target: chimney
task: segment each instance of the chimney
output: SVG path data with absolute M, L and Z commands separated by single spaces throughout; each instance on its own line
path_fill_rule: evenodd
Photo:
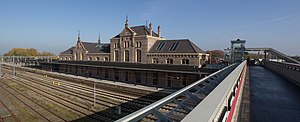
M 158 36 L 160 39 L 161 35 L 160 26 L 158 26 Z
M 101 43 L 100 34 L 99 32 L 98 41 L 98 45 L 102 44 Z
M 149 24 L 150 32 L 150 36 L 152 36 L 152 23 Z

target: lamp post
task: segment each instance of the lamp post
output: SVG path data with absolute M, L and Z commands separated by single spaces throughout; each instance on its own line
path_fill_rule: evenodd
M 96 92 L 95 94 L 96 84 L 95 85 L 96 81 L 94 81 L 94 89 L 93 94 L 94 92 L 94 98 L 93 107 L 95 107 L 95 106 L 96 102 L 95 104 L 96 98 Z
M 94 88 L 93 93 L 94 97 L 93 106 L 94 108 L 96 104 L 96 85 L 97 81 L 94 81 Z M 101 79 L 100 78 L 100 80 L 101 80 Z
M 15 72 L 15 63 L 14 54 L 13 57 L 13 75 L 14 77 L 16 73 Z
M 1 54 L 0 56 L 1 60 L 0 67 L 0 79 L 2 76 L 2 66 L 3 58 Z

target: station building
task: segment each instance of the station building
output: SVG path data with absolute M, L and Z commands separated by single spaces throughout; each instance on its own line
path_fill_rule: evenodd
M 101 43 L 100 34 L 97 43 L 89 42 L 82 42 L 79 33 L 78 38 L 76 45 L 60 53 L 60 60 L 92 61 L 122 62 L 128 63 L 157 64 L 165 64 L 184 65 L 201 67 L 208 59 L 209 54 L 207 54 L 201 49 L 191 41 L 188 39 L 177 39 L 173 40 L 165 39 L 161 37 L 160 26 L 157 27 L 157 33 L 153 31 L 151 22 L 149 26 L 145 25 L 129 27 L 127 19 L 125 25 L 125 26 L 121 32 L 115 36 L 110 39 L 110 43 Z
M 145 25 L 129 27 L 127 19 L 125 25 L 125 26 L 121 32 L 110 39 L 110 43 L 101 43 L 100 34 L 98 38 L 98 42 L 95 43 L 91 42 L 85 42 L 81 41 L 80 34 L 79 32 L 76 45 L 60 53 L 60 60 L 55 62 L 48 63 L 50 62 L 41 63 L 41 68 L 45 70 L 83 76 L 128 83 L 167 88 L 181 88 L 194 82 L 208 75 L 214 71 L 200 67 L 207 62 L 209 54 L 207 54 L 190 40 L 188 39 L 166 39 L 161 37 L 160 26 L 157 27 L 157 33 L 153 31 L 151 22 L 148 26 Z

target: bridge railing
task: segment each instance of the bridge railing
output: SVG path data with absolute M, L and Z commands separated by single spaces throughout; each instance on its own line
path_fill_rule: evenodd
M 193 83 L 162 99 L 137 111 L 118 120 L 116 121 L 119 122 L 129 122 L 127 121 L 133 122 L 150 119 L 152 120 L 159 121 L 169 121 L 173 120 L 178 121 L 182 120 L 185 116 L 193 110 L 203 99 L 205 100 L 211 93 L 223 80 L 230 73 L 238 66 L 238 64 L 235 64 L 228 66 L 200 80 Z M 206 113 L 205 111 L 204 114 Z
M 244 84 L 245 74 L 247 70 L 246 63 L 246 61 L 244 61 L 233 71 L 216 87 L 214 91 L 213 91 L 195 108 L 181 121 L 185 122 L 196 121 L 200 122 L 225 121 L 231 122 L 237 118 L 237 108 L 239 105 L 241 97 L 243 86 Z
M 270 61 L 266 61 L 265 63 L 265 67 L 266 67 L 288 79 L 297 85 L 300 86 L 300 64 L 291 63 L 283 62 Z

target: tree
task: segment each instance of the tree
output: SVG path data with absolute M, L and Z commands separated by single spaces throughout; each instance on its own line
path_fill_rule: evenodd
M 12 49 L 3 55 L 6 56 L 14 56 L 12 55 L 17 56 L 55 56 L 55 54 L 49 52 L 45 52 L 45 51 L 41 53 L 36 50 L 37 49 L 32 48 L 26 49 L 28 48 L 14 48 Z

